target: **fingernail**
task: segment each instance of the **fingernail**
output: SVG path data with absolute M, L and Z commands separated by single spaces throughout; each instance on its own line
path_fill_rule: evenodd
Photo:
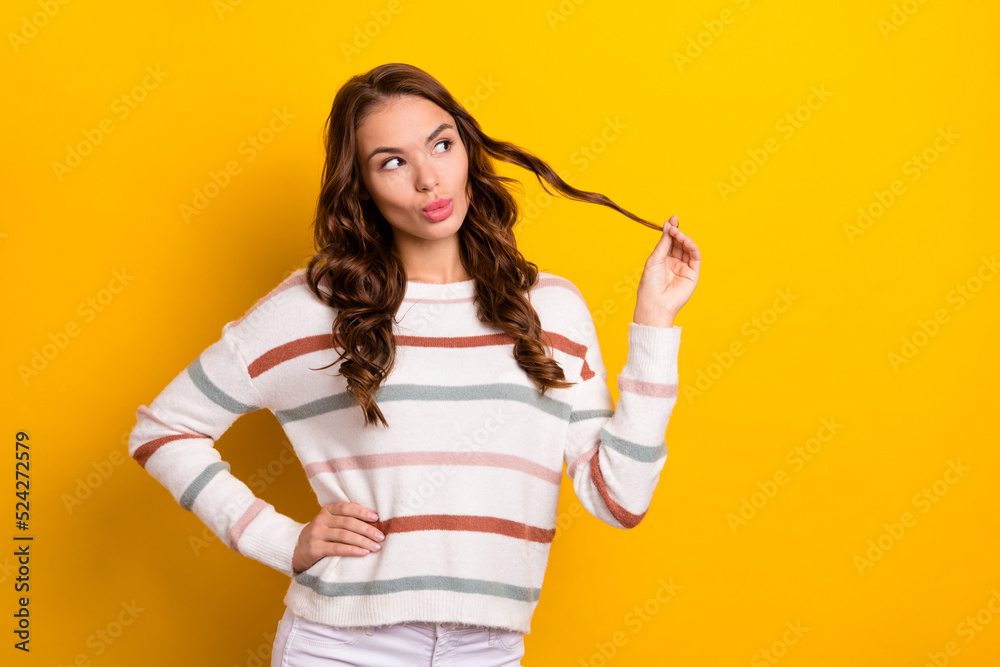
M 369 513 L 369 518 L 372 520 L 376 520 L 378 519 L 378 515 L 376 513 L 372 512 Z
M 376 538 L 380 540 L 384 540 L 385 538 L 384 534 L 380 532 L 376 532 Z
M 379 550 L 381 547 L 378 543 L 374 542 L 372 542 L 372 548 L 375 550 Z

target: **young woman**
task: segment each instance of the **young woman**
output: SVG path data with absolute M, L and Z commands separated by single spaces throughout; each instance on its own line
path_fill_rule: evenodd
M 223 335 L 138 413 L 128 452 L 233 549 L 291 577 L 273 649 L 273 666 L 340 665 L 520 665 L 554 534 L 563 465 L 580 502 L 593 516 L 619 529 L 636 526 L 647 511 L 667 454 L 663 436 L 677 396 L 678 311 L 691 297 L 699 276 L 700 250 L 671 217 L 645 263 L 628 332 L 628 358 L 618 377 L 619 403 L 613 403 L 594 323 L 582 294 L 569 280 L 540 270 L 517 250 L 513 229 L 519 213 L 507 186 L 518 181 L 495 174 L 493 158 L 529 169 L 569 199 L 606 205 L 647 226 L 661 229 L 623 209 L 603 195 L 571 188 L 542 160 L 510 143 L 493 140 L 437 80 L 416 67 L 393 62 L 352 78 L 337 93 L 327 125 L 326 160 L 315 222 L 316 256 L 223 329 Z M 240 415 L 266 407 L 276 415 L 301 461 L 322 509 L 306 525 L 285 516 L 232 475 L 213 444 Z

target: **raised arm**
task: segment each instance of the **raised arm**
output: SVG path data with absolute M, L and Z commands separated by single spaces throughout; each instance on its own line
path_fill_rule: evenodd
M 619 402 L 616 410 L 607 386 L 607 375 L 590 311 L 577 318 L 582 324 L 580 333 L 586 347 L 585 365 L 581 384 L 575 392 L 565 452 L 565 462 L 577 496 L 590 513 L 613 526 L 627 528 L 636 526 L 646 514 L 667 455 L 664 439 L 670 416 L 677 400 L 678 380 L 678 357 L 681 327 L 674 326 L 674 320 L 681 307 L 690 299 L 699 277 L 701 258 L 699 247 L 680 230 L 677 216 L 672 216 L 665 224 L 660 238 L 646 261 L 638 289 L 634 320 L 629 326 L 627 361 L 618 377 Z
M 645 517 L 667 455 L 664 438 L 671 413 L 677 399 L 677 363 L 681 327 L 660 328 L 634 323 L 629 324 L 629 343 L 628 358 L 618 378 L 620 397 L 616 408 L 607 384 L 607 374 L 595 332 L 584 336 L 587 346 L 584 378 L 575 392 L 565 451 L 565 461 L 576 495 L 588 512 L 610 525 L 621 528 L 632 528 Z

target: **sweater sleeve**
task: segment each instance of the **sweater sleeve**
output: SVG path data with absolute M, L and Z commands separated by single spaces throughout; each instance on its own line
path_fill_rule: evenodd
M 194 513 L 231 549 L 265 564 L 292 577 L 292 557 L 301 529 L 306 525 L 277 512 L 273 506 L 255 495 L 246 484 L 230 473 L 230 465 L 222 459 L 213 443 L 242 415 L 261 409 L 264 400 L 251 379 L 234 330 L 235 321 L 224 326 L 222 338 L 207 348 L 183 371 L 168 384 L 149 406 L 143 405 L 137 409 L 137 422 L 130 435 L 128 445 L 129 455 L 168 490 L 181 507 Z
M 576 494 L 589 513 L 614 527 L 631 528 L 637 525 L 647 512 L 667 455 L 665 434 L 670 416 L 677 399 L 678 377 L 677 364 L 681 327 L 654 327 L 633 322 L 629 323 L 627 360 L 618 378 L 619 400 L 616 408 L 607 385 L 607 375 L 592 319 L 587 311 L 588 324 L 583 335 L 586 361 L 574 396 L 565 450 L 565 463 Z

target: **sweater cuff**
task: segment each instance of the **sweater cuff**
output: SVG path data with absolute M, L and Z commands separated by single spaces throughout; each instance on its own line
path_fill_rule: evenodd
M 645 381 L 665 383 L 676 383 L 678 379 L 678 354 L 682 327 L 677 326 L 665 327 L 658 327 L 629 322 L 629 343 L 627 360 L 621 374 L 627 377 Z
M 294 551 L 300 534 L 306 524 L 298 522 L 276 511 L 272 506 L 268 506 L 248 527 L 240 539 L 238 551 L 283 573 L 291 579 L 293 575 L 292 563 Z

